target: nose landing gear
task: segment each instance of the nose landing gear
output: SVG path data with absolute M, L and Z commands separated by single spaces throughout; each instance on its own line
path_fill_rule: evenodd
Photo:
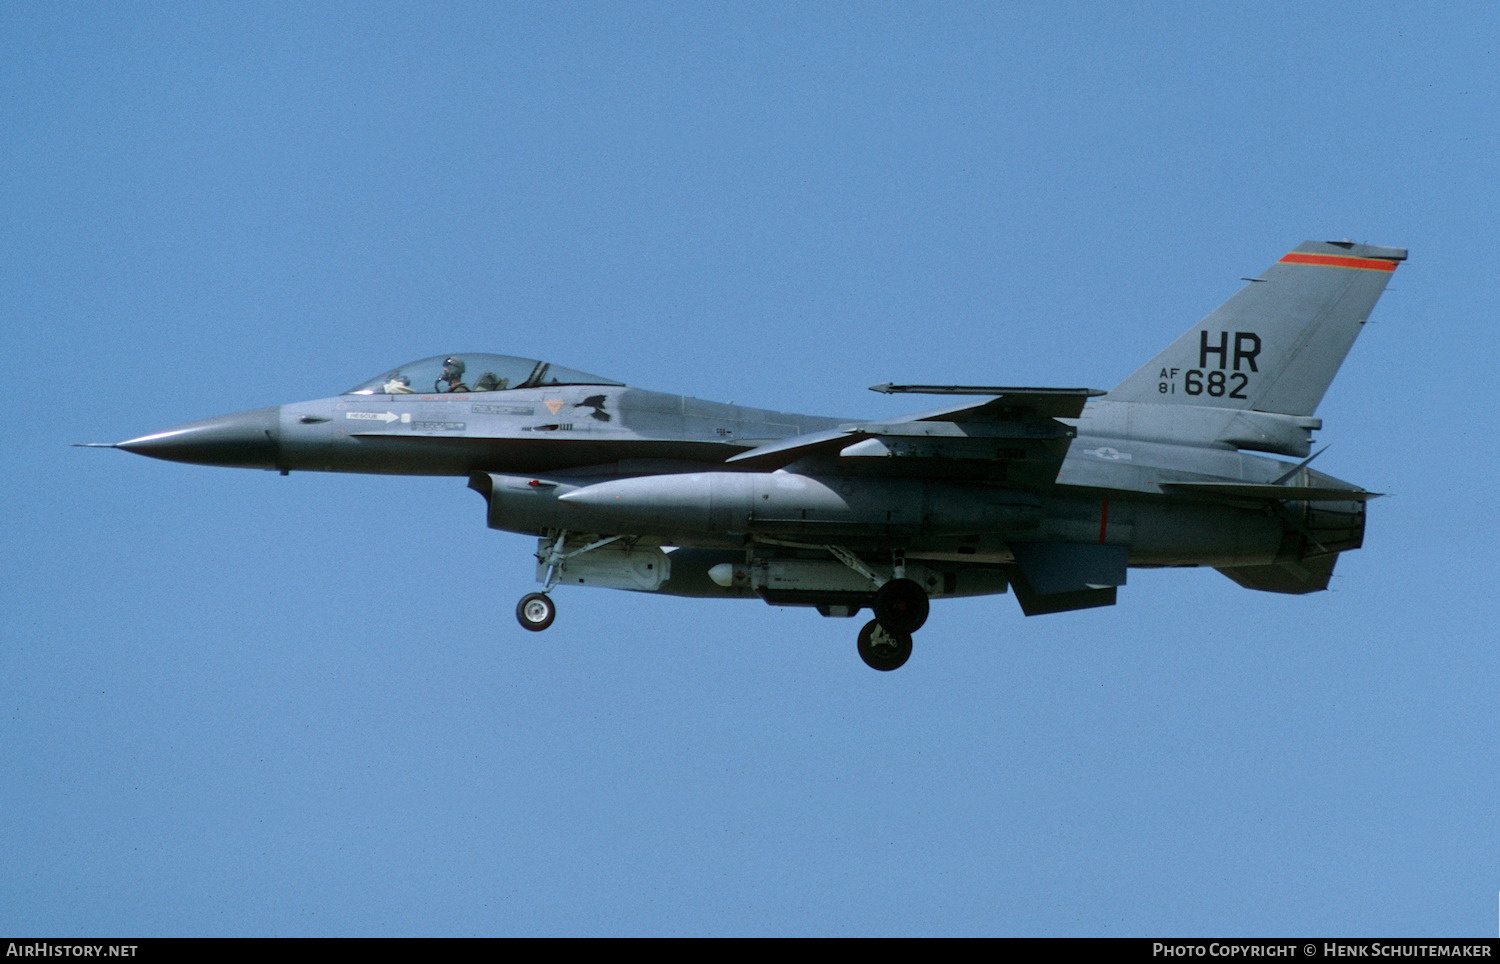
M 539 632 L 548 628 L 554 621 L 556 614 L 556 606 L 546 593 L 532 593 L 523 597 L 519 602 L 516 609 L 516 615 L 521 627 L 534 632 Z

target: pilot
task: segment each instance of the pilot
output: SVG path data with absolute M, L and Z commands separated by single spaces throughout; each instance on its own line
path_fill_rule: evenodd
M 410 380 L 408 376 L 398 372 L 392 372 L 385 380 L 382 391 L 388 394 L 410 394 L 414 392 L 410 387 Z
M 445 390 L 450 393 L 470 392 L 470 388 L 463 383 L 462 379 L 465 369 L 464 362 L 456 356 L 450 356 L 444 361 L 442 371 L 437 383 L 447 382 L 450 386 Z M 438 388 L 435 383 L 435 390 L 444 391 Z

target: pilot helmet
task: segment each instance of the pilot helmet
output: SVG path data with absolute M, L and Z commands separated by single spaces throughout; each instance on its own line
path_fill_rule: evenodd
M 462 376 L 465 370 L 465 365 L 461 358 L 455 356 L 451 356 L 444 360 L 443 367 L 445 375 L 450 372 L 456 376 Z

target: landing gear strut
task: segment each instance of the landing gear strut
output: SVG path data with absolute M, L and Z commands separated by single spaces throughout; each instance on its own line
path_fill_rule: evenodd
M 877 618 L 867 623 L 858 636 L 858 651 L 861 658 L 869 667 L 879 671 L 892 671 L 903 665 L 912 653 L 912 636 L 908 633 L 895 633 L 887 630 Z
M 544 593 L 532 593 L 523 597 L 519 602 L 516 609 L 516 615 L 521 627 L 534 632 L 539 632 L 548 628 L 554 621 L 556 614 L 556 608 L 549 596 Z

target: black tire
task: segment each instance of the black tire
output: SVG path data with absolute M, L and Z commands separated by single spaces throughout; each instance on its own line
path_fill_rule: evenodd
M 912 634 L 923 626 L 928 618 L 930 606 L 928 595 L 921 585 L 910 579 L 901 578 L 891 580 L 882 585 L 876 593 L 871 608 L 875 617 L 885 629 L 894 634 Z
M 912 636 L 906 633 L 892 633 L 876 620 L 871 620 L 862 629 L 858 638 L 858 651 L 861 658 L 872 669 L 887 672 L 897 669 L 906 663 L 912 652 Z
M 556 608 L 550 597 L 543 593 L 532 593 L 523 597 L 517 605 L 516 614 L 518 621 L 523 628 L 535 632 L 543 631 L 553 623 L 556 615 Z

